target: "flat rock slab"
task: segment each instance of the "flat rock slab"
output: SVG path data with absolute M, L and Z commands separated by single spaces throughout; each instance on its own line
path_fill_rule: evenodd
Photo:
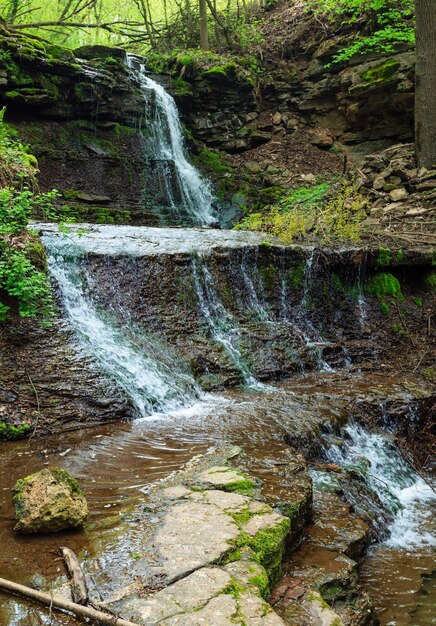
M 204 606 L 213 598 L 224 593 L 225 588 L 231 583 L 231 576 L 221 568 L 215 567 L 201 568 L 183 579 L 145 599 L 139 598 L 130 598 L 123 606 L 123 616 L 143 624 L 152 626 L 177 615 L 193 612 Z
M 203 472 L 197 476 L 198 481 L 202 484 L 216 488 L 232 491 L 245 490 L 249 489 L 254 486 L 254 482 L 247 479 L 242 473 L 235 469 L 227 466 L 214 466 Z
M 147 548 L 142 559 L 137 560 L 134 575 L 136 581 L 107 603 L 118 615 L 143 626 L 284 626 L 284 622 L 264 599 L 280 568 L 285 540 L 289 532 L 290 520 L 251 495 L 233 490 L 234 484 L 253 494 L 255 482 L 239 471 L 222 464 L 219 458 L 207 464 L 211 454 L 194 459 L 162 485 L 155 488 L 154 517 L 152 533 L 146 534 Z M 151 558 L 147 557 L 148 545 L 152 545 Z M 148 523 L 146 530 L 151 531 Z
M 265 570 L 260 565 L 239 561 L 231 564 L 232 567 L 208 567 L 200 569 L 181 580 L 147 598 L 132 597 L 122 603 L 122 616 L 144 626 L 188 626 L 233 626 L 237 624 L 248 626 L 285 626 L 283 621 L 262 598 L 256 585 L 245 578 L 246 588 L 241 582 L 240 576 L 243 571 L 245 576 L 252 570 L 251 576 L 266 576 Z M 238 577 L 232 577 L 233 572 Z
M 158 529 L 155 539 L 155 544 L 163 563 L 160 568 L 161 574 L 170 580 L 175 580 L 199 568 L 222 559 L 231 549 L 231 542 L 236 540 L 240 531 L 235 521 L 218 507 L 212 504 L 190 500 L 176 505 L 166 515 L 162 527 Z

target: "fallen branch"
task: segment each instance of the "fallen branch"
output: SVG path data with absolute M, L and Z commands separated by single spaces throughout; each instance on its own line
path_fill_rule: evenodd
M 12 593 L 29 598 L 50 607 L 56 608 L 73 613 L 76 616 L 89 618 L 95 622 L 104 626 L 140 626 L 140 625 L 91 608 L 82 606 L 73 602 L 18 584 L 0 577 L 0 589 L 6 590 Z
M 73 551 L 67 547 L 61 547 L 60 551 L 64 560 L 70 577 L 72 597 L 75 603 L 82 605 L 88 604 L 88 591 L 85 577 L 77 557 Z

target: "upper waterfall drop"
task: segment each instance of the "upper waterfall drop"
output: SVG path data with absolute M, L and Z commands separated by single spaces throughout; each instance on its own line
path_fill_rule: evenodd
M 190 221 L 192 226 L 207 226 L 217 222 L 213 207 L 214 198 L 209 181 L 205 180 L 198 171 L 186 158 L 185 151 L 183 132 L 176 104 L 172 97 L 163 87 L 148 76 L 144 64 L 134 55 L 127 55 L 127 64 L 135 78 L 138 82 L 144 96 L 146 118 L 149 125 L 149 133 L 151 158 L 154 162 L 156 167 L 155 173 L 160 195 L 164 204 L 169 207 L 178 218 L 186 218 Z

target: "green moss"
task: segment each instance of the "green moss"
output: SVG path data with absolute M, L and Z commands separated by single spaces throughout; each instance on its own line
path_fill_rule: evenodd
M 247 589 L 247 588 L 242 585 L 232 578 L 231 582 L 226 586 L 222 592 L 222 594 L 232 595 L 235 599 L 239 599 L 240 595 L 248 590 Z
M 380 310 L 383 315 L 387 315 L 389 312 L 389 306 L 386 302 L 382 301 L 381 303 L 380 301 Z
M 432 271 L 426 276 L 425 281 L 426 285 L 430 287 L 432 290 L 436 289 L 436 272 L 434 271 Z
M 257 587 L 262 598 L 266 600 L 270 593 L 270 587 L 268 577 L 265 572 L 265 574 L 257 574 L 253 576 L 248 579 L 249 583 Z
M 412 299 L 413 302 L 417 307 L 422 308 L 423 304 L 423 302 L 422 298 L 414 296 Z
M 235 520 L 239 527 L 240 526 L 241 526 L 247 522 L 248 522 L 251 517 L 255 514 L 248 509 L 248 508 L 244 510 L 236 513 L 230 513 L 230 516 Z
M 228 483 L 221 488 L 226 491 L 231 492 L 237 493 L 242 495 L 253 496 L 254 492 L 255 484 L 254 482 L 248 479 L 241 479 L 240 481 L 232 483 Z
M 398 279 L 390 273 L 379 273 L 370 279 L 367 285 L 367 289 L 369 293 L 380 299 L 387 296 L 398 298 L 400 300 L 404 299 L 401 289 L 401 286 Z
M 204 148 L 206 149 L 201 150 L 199 154 L 195 159 L 197 165 L 204 169 L 211 174 L 223 174 L 232 172 L 232 169 L 229 164 L 224 161 L 223 155 L 216 151 L 211 150 Z
M 4 98 L 11 100 L 16 99 L 20 97 L 20 93 L 14 90 L 10 90 L 12 91 L 8 91 L 3 94 Z
M 436 377 L 436 369 L 432 368 L 426 368 L 422 373 L 424 377 L 431 379 Z
M 341 279 L 337 274 L 333 273 L 330 275 L 331 281 L 333 284 L 340 292 L 344 292 L 345 288 L 343 283 Z
M 80 488 L 77 480 L 73 477 L 65 470 L 61 468 L 54 467 L 49 469 L 52 474 L 59 483 L 63 483 L 68 487 L 72 494 L 83 494 L 83 492 Z
M 285 546 L 285 539 L 289 532 L 290 528 L 290 519 L 284 518 L 274 527 L 262 529 L 254 536 L 250 536 L 246 533 L 242 532 L 235 542 L 233 550 L 227 555 L 226 562 L 237 560 L 235 557 L 240 554 L 241 547 L 249 547 L 252 551 L 254 560 L 265 568 L 268 576 L 269 583 L 274 584 L 280 575 L 282 562 Z
M 400 249 L 396 253 L 396 260 L 399 262 L 403 261 L 405 256 L 404 251 Z
M 177 62 L 183 66 L 191 66 L 193 63 L 194 58 L 193 55 L 186 52 L 183 52 L 177 55 Z
M 75 58 L 73 52 L 69 49 L 63 46 L 56 44 L 45 43 L 45 50 L 46 54 L 54 59 L 61 60 L 69 62 L 74 62 Z
M 267 293 L 271 295 L 274 293 L 276 276 L 276 268 L 271 264 L 265 267 L 261 267 L 259 270 L 262 280 L 263 287 Z
M 302 260 L 294 267 L 287 273 L 287 281 L 291 288 L 295 291 L 300 290 L 303 286 L 304 282 L 305 270 L 305 262 L 306 261 Z
M 383 267 L 392 263 L 392 256 L 391 252 L 389 248 L 380 247 L 379 250 L 377 260 L 377 267 Z
M 331 583 L 326 583 L 320 587 L 320 592 L 324 602 L 331 603 L 338 599 L 338 598 L 343 597 L 346 592 L 343 585 L 339 582 L 335 582 Z M 327 606 L 331 607 L 327 603 Z
M 235 62 L 231 61 L 224 65 L 220 66 L 216 66 L 206 70 L 202 72 L 203 77 L 211 79 L 235 78 L 236 74 L 237 67 Z
M 393 76 L 400 66 L 399 62 L 393 59 L 388 59 L 387 61 L 381 64 L 374 67 L 368 69 L 361 74 L 361 78 L 367 83 L 382 83 L 388 81 Z
M 174 92 L 176 96 L 192 96 L 193 92 L 192 85 L 186 81 L 179 77 L 174 77 L 173 82 L 174 88 L 175 86 Z
M 0 422 L 0 440 L 15 440 L 23 438 L 29 433 L 31 429 L 30 425 L 26 423 L 19 426 L 8 425 L 4 422 Z
M 286 516 L 290 520 L 292 529 L 293 523 L 299 518 L 303 502 L 299 501 L 300 502 L 281 502 L 278 506 L 281 513 Z

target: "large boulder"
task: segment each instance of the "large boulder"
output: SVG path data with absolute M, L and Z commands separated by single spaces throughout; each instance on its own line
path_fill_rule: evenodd
M 67 471 L 59 468 L 47 468 L 17 481 L 12 491 L 17 523 L 14 530 L 22 533 L 55 532 L 70 528 L 81 527 L 88 514 L 88 509 L 86 499 L 77 482 Z

